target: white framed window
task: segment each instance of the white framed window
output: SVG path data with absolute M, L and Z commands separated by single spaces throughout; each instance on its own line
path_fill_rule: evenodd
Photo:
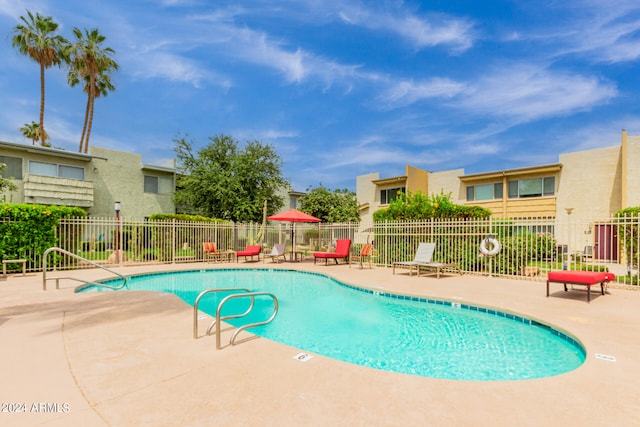
M 161 177 L 148 175 L 144 175 L 144 193 L 161 194 L 171 194 L 173 191 L 173 177 Z
M 22 180 L 22 158 L 0 155 L 0 164 L 5 164 L 6 168 L 0 173 L 3 178 L 12 178 Z
M 79 167 L 46 162 L 30 161 L 28 166 L 30 174 L 46 176 L 81 180 L 85 180 L 85 171 L 83 167 Z
M 482 201 L 498 199 L 502 199 L 503 195 L 503 183 L 493 183 L 491 184 L 487 184 L 471 186 L 466 186 L 467 201 Z
M 509 198 L 525 198 L 549 196 L 555 196 L 555 177 L 551 177 L 535 178 L 509 181 L 508 186 L 508 194 Z
M 401 188 L 384 189 L 380 191 L 380 203 L 383 204 L 388 204 L 395 200 L 399 195 L 404 193 L 405 192 L 405 188 L 403 187 L 399 187 Z

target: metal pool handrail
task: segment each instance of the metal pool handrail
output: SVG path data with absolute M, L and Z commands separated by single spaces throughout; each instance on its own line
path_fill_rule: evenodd
M 59 289 L 59 279 L 65 279 L 74 280 L 82 282 L 88 285 L 98 286 L 114 290 L 118 290 L 126 287 L 127 277 L 115 271 L 66 250 L 58 247 L 51 247 L 43 252 L 42 270 L 43 268 L 43 290 L 46 290 L 46 280 L 56 280 L 56 289 Z M 90 264 L 122 278 L 122 284 L 117 286 L 112 286 L 101 283 L 95 282 L 73 277 L 64 277 L 46 278 L 47 270 L 47 257 L 50 252 L 58 252 L 60 253 Z
M 243 288 L 215 288 L 202 291 L 195 300 L 193 308 L 193 338 L 196 339 L 198 338 L 198 308 L 200 300 L 206 295 L 213 293 L 234 291 L 250 293 L 251 292 L 249 289 Z M 225 317 L 223 320 L 225 320 L 238 317 L 242 317 L 248 314 L 252 309 L 254 304 L 254 300 L 253 298 L 251 304 L 248 310 L 244 313 L 240 315 L 233 315 Z M 207 330 L 206 334 L 209 335 L 212 328 L 216 321 L 214 320 L 209 326 Z
M 251 297 L 252 301 L 250 308 L 241 316 L 236 315 L 232 317 L 240 317 L 249 313 L 253 307 L 256 296 L 269 296 L 274 301 L 274 310 L 271 316 L 267 319 L 260 322 L 256 322 L 239 327 L 232 335 L 229 342 L 230 345 L 234 345 L 237 335 L 244 330 L 250 328 L 264 325 L 270 323 L 276 317 L 278 310 L 278 301 L 275 295 L 269 292 L 251 292 L 244 294 L 235 294 L 229 295 L 222 300 L 218 306 L 215 323 L 216 329 L 216 349 L 221 349 L 220 340 L 221 342 L 221 321 L 230 318 L 230 316 L 221 317 L 221 310 L 225 303 L 232 299 L 238 298 Z

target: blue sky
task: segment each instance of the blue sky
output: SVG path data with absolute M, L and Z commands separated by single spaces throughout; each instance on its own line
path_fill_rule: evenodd
M 424 1 L 294 0 L 213 1 L 205 0 L 0 0 L 0 95 L 0 140 L 27 143 L 17 128 L 39 118 L 39 67 L 11 46 L 11 32 L 26 9 L 54 18 L 60 25 L 61 34 L 70 39 L 72 27 L 100 29 L 121 68 L 114 76 L 116 91 L 96 101 L 92 145 L 142 154 L 144 163 L 162 165 L 174 158 L 174 137 L 188 133 L 196 148 L 206 145 L 209 137 L 225 133 L 241 141 L 256 140 L 272 145 L 283 160 L 283 173 L 297 191 L 319 186 L 355 189 L 355 176 L 378 171 L 382 178 L 404 174 L 405 163 L 434 172 L 462 168 L 467 174 L 555 163 L 559 153 L 619 145 L 623 127 L 632 135 L 640 134 L 640 3 L 636 0 L 509 1 L 441 0 Z M 81 89 L 67 86 L 65 70 L 47 69 L 45 125 L 54 146 L 77 152 L 86 99 Z

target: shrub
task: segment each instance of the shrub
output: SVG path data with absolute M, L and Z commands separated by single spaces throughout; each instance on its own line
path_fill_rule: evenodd
M 65 228 L 67 235 L 61 236 L 56 236 L 56 228 L 61 218 L 68 218 L 85 216 L 86 212 L 82 209 L 74 207 L 37 205 L 29 204 L 0 204 L 0 244 L 0 258 L 7 259 L 24 258 L 33 263 L 36 254 L 41 254 L 51 247 L 58 246 L 59 238 L 75 246 L 79 240 L 80 231 L 79 227 L 69 227 Z M 77 247 L 72 247 L 68 250 L 76 251 Z
M 403 193 L 398 194 L 395 200 L 391 201 L 388 208 L 379 210 L 373 213 L 373 217 L 374 221 L 396 221 L 421 220 L 435 218 L 489 218 L 492 212 L 487 209 L 475 206 L 467 206 L 455 204 L 451 201 L 451 194 L 440 193 L 428 196 L 421 192 L 407 195 Z
M 632 265 L 638 258 L 638 241 L 640 231 L 638 225 L 640 221 L 640 207 L 631 207 L 617 211 L 615 215 L 619 222 L 618 229 L 619 238 L 623 245 L 628 260 Z

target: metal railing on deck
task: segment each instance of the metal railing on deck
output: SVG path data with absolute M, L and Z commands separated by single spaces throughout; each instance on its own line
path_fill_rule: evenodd
M 55 230 L 56 246 L 81 257 L 64 256 L 56 261 L 56 269 L 77 269 L 90 264 L 81 259 L 108 266 L 186 262 L 205 262 L 203 242 L 214 242 L 218 251 L 243 249 L 250 244 L 263 244 L 266 252 L 277 243 L 284 243 L 288 253 L 295 243 L 297 251 L 308 252 L 330 250 L 338 239 L 348 238 L 352 240 L 352 252 L 358 254 L 363 244 L 373 243 L 376 256 L 373 261 L 379 266 L 391 266 L 394 262 L 412 260 L 419 242 L 436 242 L 434 261 L 458 264 L 465 273 L 543 280 L 547 271 L 558 269 L 608 269 L 616 274 L 619 282 L 637 285 L 640 260 L 640 217 L 636 215 L 606 218 L 576 217 L 575 213 L 570 216 L 543 218 L 433 219 L 429 220 L 339 224 L 269 223 L 264 233 L 260 230 L 261 224 L 222 223 L 218 222 L 154 221 L 123 218 L 64 218 Z M 5 257 L 27 259 L 27 271 L 40 271 L 42 250 L 34 246 L 5 250 Z M 488 234 L 496 237 L 502 245 L 502 251 L 489 263 L 481 257 L 477 247 Z M 256 241 L 259 236 L 264 236 L 264 240 Z M 14 220 L 0 219 L 0 223 Z
M 92 261 L 88 260 L 61 248 L 53 247 L 48 249 L 43 253 L 42 260 L 43 282 L 43 290 L 46 290 L 46 284 L 47 280 L 56 280 L 56 289 L 59 289 L 59 282 L 63 279 L 73 280 L 82 282 L 86 285 L 102 287 L 114 290 L 118 290 L 124 288 L 126 285 L 127 280 L 126 276 Z M 122 278 L 122 283 L 117 286 L 113 286 L 102 283 L 87 280 L 69 276 L 61 277 L 47 278 L 47 255 L 52 252 L 57 252 L 68 256 L 102 269 Z

